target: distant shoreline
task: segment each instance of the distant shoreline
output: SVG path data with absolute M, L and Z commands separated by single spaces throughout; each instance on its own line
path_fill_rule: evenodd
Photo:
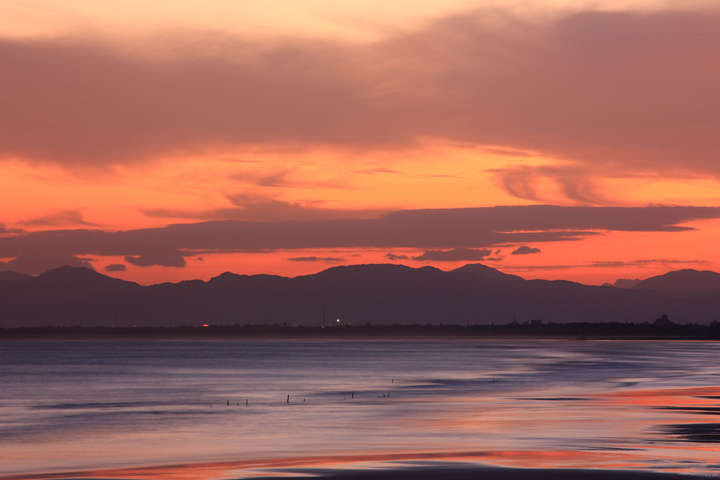
M 317 327 L 274 325 L 196 326 L 160 327 L 24 327 L 0 329 L 0 340 L 63 339 L 108 339 L 146 340 L 178 339 L 197 340 L 277 338 L 281 339 L 414 339 L 453 338 L 491 339 L 510 338 L 557 338 L 583 340 L 597 339 L 618 340 L 720 340 L 720 328 L 717 324 L 709 325 L 659 325 L 651 323 L 547 323 L 532 322 L 498 325 L 376 325 L 329 327 Z

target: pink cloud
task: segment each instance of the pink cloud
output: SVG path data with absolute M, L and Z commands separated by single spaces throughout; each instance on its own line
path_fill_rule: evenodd
M 716 175 L 720 172 L 718 132 L 720 125 L 720 68 L 716 59 L 720 38 L 720 10 L 690 12 L 584 12 L 547 20 L 522 21 L 505 14 L 479 11 L 442 19 L 412 33 L 394 35 L 371 45 L 354 45 L 306 40 L 280 40 L 264 42 L 218 34 L 179 33 L 175 41 L 195 46 L 176 55 L 148 42 L 146 52 L 134 53 L 94 39 L 0 40 L 0 64 L 8 66 L 3 73 L 4 104 L 0 112 L 0 155 L 70 165 L 97 165 L 148 160 L 160 156 L 209 149 L 286 145 L 362 149 L 404 148 L 426 137 L 537 151 L 571 161 L 591 172 L 600 167 L 624 173 L 690 171 Z M 544 172 L 556 176 L 568 196 L 593 202 L 591 186 L 557 172 Z M 507 184 L 525 198 L 534 198 L 532 183 Z M 263 181 L 273 185 L 284 180 L 282 172 Z

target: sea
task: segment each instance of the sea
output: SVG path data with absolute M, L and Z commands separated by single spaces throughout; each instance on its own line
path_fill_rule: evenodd
M 409 464 L 458 463 L 520 468 L 570 468 L 688 473 L 715 476 L 720 472 L 720 342 L 682 341 L 432 338 L 405 340 L 292 339 L 153 341 L 0 341 L 0 478 L 152 478 L 193 480 L 292 475 L 295 469 L 342 465 L 347 468 L 380 469 Z

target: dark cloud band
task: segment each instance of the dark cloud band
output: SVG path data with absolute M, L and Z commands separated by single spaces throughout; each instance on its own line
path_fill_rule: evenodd
M 524 245 L 519 247 L 511 252 L 512 255 L 520 255 L 537 254 L 541 253 L 541 249 L 534 247 L 524 246 Z
M 576 241 L 607 231 L 675 232 L 691 230 L 685 222 L 720 218 L 720 207 L 567 207 L 535 205 L 452 209 L 414 210 L 396 211 L 373 218 L 355 218 L 316 220 L 290 220 L 270 222 L 246 221 L 218 221 L 169 225 L 165 227 L 119 231 L 89 230 L 51 230 L 0 236 L 0 258 L 41 256 L 51 251 L 60 259 L 78 255 L 123 256 L 127 262 L 137 266 L 153 266 L 184 267 L 186 256 L 207 253 L 240 252 L 264 252 L 278 250 L 347 248 L 414 248 L 427 250 L 442 249 L 457 253 L 485 254 L 484 250 L 474 251 L 461 249 L 488 249 L 494 246 L 543 242 Z

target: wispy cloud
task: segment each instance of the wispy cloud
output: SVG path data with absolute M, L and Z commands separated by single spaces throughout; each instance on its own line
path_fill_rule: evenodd
M 402 254 L 398 254 L 388 253 L 385 256 L 385 258 L 392 261 L 403 260 L 410 260 L 410 256 Z
M 448 250 L 428 250 L 417 256 L 412 257 L 413 260 L 424 261 L 437 261 L 444 262 L 467 261 L 478 261 L 486 259 L 492 255 L 492 251 L 488 249 L 455 248 Z
M 288 258 L 289 261 L 296 262 L 316 262 L 335 263 L 339 263 L 344 261 L 345 259 L 341 257 L 330 257 L 308 256 L 299 256 L 297 257 L 292 257 Z
M 0 224 L 0 235 L 7 234 L 14 234 L 23 233 L 24 231 L 23 229 L 13 228 L 8 228 L 5 224 L 1 223 Z
M 544 180 L 552 180 L 562 195 L 566 198 L 580 204 L 613 204 L 610 200 L 599 192 L 595 183 L 595 178 L 600 172 L 586 168 L 580 168 L 576 166 L 517 166 L 500 169 L 490 170 L 496 177 L 503 188 L 513 196 L 527 200 L 541 201 L 549 197 L 540 191 L 539 184 Z
M 681 259 L 640 259 L 626 261 L 622 260 L 598 261 L 594 262 L 571 264 L 528 265 L 505 265 L 502 269 L 515 271 L 558 270 L 584 268 L 614 268 L 643 267 L 657 265 L 677 266 L 680 265 L 710 265 L 713 263 L 705 260 Z
M 232 220 L 255 221 L 312 220 L 343 219 L 348 218 L 369 218 L 378 216 L 383 211 L 379 210 L 356 210 L 324 208 L 320 206 L 308 205 L 298 202 L 291 202 L 254 194 L 239 193 L 226 196 L 232 206 L 205 210 L 161 209 L 143 209 L 142 213 L 150 217 L 159 218 L 175 218 L 205 220 Z
M 89 226 L 96 227 L 99 225 L 85 220 L 81 212 L 77 210 L 63 210 L 25 220 L 17 222 L 22 225 L 38 227 L 61 226 Z

